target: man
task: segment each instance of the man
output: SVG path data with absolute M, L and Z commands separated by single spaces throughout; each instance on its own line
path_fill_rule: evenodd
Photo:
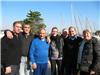
M 63 51 L 63 39 L 61 38 L 61 36 L 58 35 L 58 30 L 57 27 L 53 27 L 51 33 L 50 39 L 51 39 L 50 46 L 52 47 L 50 48 L 50 61 L 51 61 L 51 75 L 60 75 L 60 71 L 61 71 L 62 51 Z M 56 65 L 58 66 L 56 67 Z M 57 70 L 58 69 L 58 70 Z M 57 71 L 58 71 L 58 72 Z M 57 73 L 56 72 L 57 72 Z
M 68 32 L 69 30 L 69 35 L 64 41 L 63 55 L 62 65 L 65 67 L 63 67 L 65 70 L 66 74 L 64 75 L 77 75 L 77 68 L 76 70 L 77 63 L 77 59 L 80 42 L 82 41 L 82 38 L 78 36 L 77 36 L 76 32 L 76 28 L 72 26 L 70 28 L 69 26 Z M 61 75 L 63 75 L 62 73 Z M 63 74 L 63 71 L 62 72 Z
M 23 24 L 23 28 L 22 26 L 23 32 L 20 32 L 20 36 L 22 44 L 21 50 L 22 50 L 21 60 L 20 67 L 20 75 L 27 75 L 31 74 L 30 66 L 29 61 L 28 55 L 29 51 L 29 48 L 31 43 L 33 39 L 33 35 L 30 31 L 30 25 L 28 24 Z M 11 32 L 12 31 L 6 30 L 7 34 L 6 32 L 8 38 L 11 39 L 13 38 L 13 36 Z
M 12 35 L 13 35 L 12 39 L 7 38 L 6 34 L 2 39 L 1 44 L 1 53 L 3 56 L 4 57 L 1 56 L 1 60 L 4 59 L 4 60 L 3 64 L 5 65 L 3 65 L 5 69 L 5 75 L 19 75 L 19 67 L 21 55 L 21 41 L 20 34 L 19 34 L 21 30 L 22 25 L 21 24 L 19 21 L 15 21 L 13 24 L 13 28 Z M 12 34 L 8 32 L 6 32 L 9 34 Z
M 39 37 L 38 37 L 33 40 L 31 45 L 29 54 L 30 60 L 32 63 L 32 67 L 34 71 L 34 75 L 49 75 L 47 74 L 48 66 L 48 58 L 49 44 L 46 39 L 45 36 L 46 38 L 46 30 L 43 28 L 42 27 L 39 31 Z
M 23 24 L 23 29 L 22 27 L 23 31 L 21 34 L 22 36 L 22 54 L 20 66 L 20 75 L 29 75 L 31 73 L 30 70 L 31 72 L 30 67 L 28 55 L 30 46 L 33 39 L 33 35 L 30 31 L 30 25 L 28 24 Z
M 1 38 L 1 75 L 5 75 L 5 66 L 7 65 L 5 63 L 6 62 L 5 60 L 6 60 L 6 50 L 7 50 L 7 46 L 5 41 L 6 41 L 6 37 L 8 37 L 6 36 L 6 31 L 4 31 L 4 36 Z M 9 34 L 10 34 L 10 33 Z M 11 33 L 12 34 L 12 33 Z M 4 47 L 5 46 L 5 47 Z M 5 49 L 4 49 L 5 48 Z
M 80 75 L 100 75 L 100 44 L 99 40 L 96 39 L 98 38 L 93 37 L 91 32 L 87 29 L 83 31 L 83 36 L 84 40 L 82 42 L 80 46 L 78 60 L 78 64 L 80 64 Z

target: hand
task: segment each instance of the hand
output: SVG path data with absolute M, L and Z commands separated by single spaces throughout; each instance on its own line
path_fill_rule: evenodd
M 9 66 L 10 67 L 6 67 L 5 74 L 7 74 L 11 73 L 11 67 Z
M 48 61 L 48 66 L 50 67 L 51 64 L 49 60 Z
M 90 75 L 96 74 L 95 73 L 95 71 L 90 71 Z
M 47 36 L 47 42 L 50 43 L 51 41 L 49 36 Z
M 37 67 L 36 63 L 32 64 L 32 69 L 36 69 Z
M 13 37 L 13 35 L 11 31 L 7 31 L 6 36 L 7 34 L 7 38 L 12 39 Z

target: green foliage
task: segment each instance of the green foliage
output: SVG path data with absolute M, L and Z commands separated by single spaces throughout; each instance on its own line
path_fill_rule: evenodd
M 41 13 L 37 11 L 32 11 L 30 10 L 27 14 L 26 16 L 28 17 L 25 19 L 24 19 L 23 23 L 27 23 L 30 24 L 32 33 L 34 33 L 34 34 L 38 32 L 40 28 L 45 27 L 47 26 L 43 23 L 43 18 L 41 18 Z

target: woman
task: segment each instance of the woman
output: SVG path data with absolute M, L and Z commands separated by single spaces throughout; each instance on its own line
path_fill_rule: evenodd
M 83 31 L 83 40 L 80 46 L 79 55 L 78 60 L 78 64 L 80 64 L 80 75 L 96 75 L 100 75 L 100 74 L 98 74 L 98 71 L 100 71 L 99 69 L 100 67 L 100 45 L 97 39 L 93 37 L 92 38 L 92 33 L 87 29 Z

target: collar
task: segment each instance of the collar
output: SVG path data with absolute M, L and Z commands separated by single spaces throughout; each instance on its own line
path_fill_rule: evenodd
M 77 39 L 77 35 L 73 36 L 69 36 L 69 40 L 70 39 L 72 40 Z

